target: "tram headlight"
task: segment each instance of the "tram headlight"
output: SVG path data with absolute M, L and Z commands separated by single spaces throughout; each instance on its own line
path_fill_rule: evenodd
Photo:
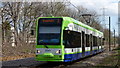
M 59 50 L 55 52 L 58 54 L 60 54 L 60 50 Z
M 42 51 L 38 50 L 37 49 L 37 53 L 40 53 Z

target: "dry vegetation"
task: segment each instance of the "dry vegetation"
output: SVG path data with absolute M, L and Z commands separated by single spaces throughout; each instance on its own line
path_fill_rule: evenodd
M 111 54 L 109 54 L 111 55 L 107 57 L 102 60 L 103 61 L 96 66 L 109 66 L 115 68 L 119 68 L 120 66 L 120 48 L 119 47 L 117 48 L 112 50 Z
M 12 56 L 8 56 L 0 58 L 1 59 L 3 60 L 1 61 L 6 61 L 13 60 L 22 59 L 31 57 L 35 57 L 35 54 L 24 54 L 22 55 Z
M 97 13 L 95 11 L 91 11 L 86 8 L 85 8 L 82 6 L 77 6 L 77 8 L 81 11 L 75 11 L 75 9 L 71 9 L 70 5 L 72 4 L 68 2 L 51 2 L 47 3 L 35 2 L 28 3 L 30 2 L 3 2 L 2 5 L 2 7 L 0 7 L 0 19 L 2 22 L 2 50 L 3 52 L 2 57 L 15 56 L 20 56 L 25 54 L 32 55 L 35 53 L 35 36 L 36 34 L 33 36 L 30 35 L 31 28 L 35 30 L 36 24 L 35 24 L 37 17 L 44 16 L 44 17 L 53 16 L 66 16 L 71 17 L 80 21 L 84 23 L 85 23 L 85 21 L 80 15 L 84 14 L 85 13 L 89 13 L 93 15 L 92 20 L 93 20 L 91 24 L 89 25 L 99 30 L 102 30 L 103 28 L 100 23 L 98 16 L 97 18 Z M 105 32 L 105 36 L 107 39 L 109 30 L 107 28 Z M 13 40 L 14 38 L 14 42 L 15 46 L 12 46 Z M 34 43 L 29 43 L 30 41 L 34 41 Z M 108 41 L 108 40 L 109 39 L 105 40 Z M 12 31 L 11 29 L 12 27 Z

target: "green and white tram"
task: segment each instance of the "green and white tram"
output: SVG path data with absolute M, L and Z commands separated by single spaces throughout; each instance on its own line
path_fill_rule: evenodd
M 74 19 L 69 17 L 40 17 L 37 19 L 36 34 L 36 39 L 37 37 L 36 46 L 36 60 L 39 61 L 55 61 L 68 62 L 76 60 L 84 57 L 98 53 L 103 51 L 104 47 L 102 44 L 103 44 L 103 33 L 97 30 Z

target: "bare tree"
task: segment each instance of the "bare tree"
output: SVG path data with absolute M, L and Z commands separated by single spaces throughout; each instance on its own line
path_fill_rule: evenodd
M 35 39 L 35 35 L 33 36 L 30 35 L 30 31 L 33 27 L 35 30 L 36 25 L 36 21 L 38 17 L 45 16 L 43 17 L 53 16 L 57 16 L 55 17 L 62 16 L 66 16 L 74 18 L 84 23 L 85 23 L 85 20 L 80 16 L 85 13 L 89 13 L 93 15 L 92 20 L 93 20 L 90 26 L 91 26 L 99 30 L 102 28 L 102 27 L 99 22 L 100 22 L 98 18 L 97 17 L 96 18 L 97 14 L 95 11 L 91 11 L 86 8 L 85 8 L 82 6 L 78 6 L 76 7 L 80 10 L 78 11 L 77 11 L 73 9 L 69 6 L 71 4 L 67 5 L 67 2 L 48 2 L 50 3 L 46 2 L 45 3 L 43 2 L 4 2 L 3 5 L 2 9 L 0 11 L 3 13 L 0 13 L 2 24 L 4 24 L 4 25 L 2 29 L 3 33 L 2 31 L 3 38 L 2 38 L 4 42 L 4 38 L 8 31 L 5 30 L 8 29 L 12 28 L 13 30 L 12 34 L 13 34 L 15 41 L 16 48 L 24 47 L 25 48 L 21 48 L 25 51 L 32 50 L 33 48 L 30 49 L 30 47 L 32 47 L 29 42 L 31 41 L 31 37 Z M 10 28 L 8 28 L 5 27 L 9 27 Z M 3 28 L 7 28 L 6 29 L 5 29 Z

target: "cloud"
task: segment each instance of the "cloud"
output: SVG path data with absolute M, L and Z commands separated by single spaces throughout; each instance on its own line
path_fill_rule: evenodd
M 113 28 L 117 30 L 115 31 L 118 32 L 118 28 L 116 27 L 118 19 L 117 15 L 118 17 L 118 4 L 119 0 L 71 0 L 71 4 L 72 3 L 77 6 L 80 5 L 81 5 L 86 8 L 91 10 L 95 10 L 97 13 L 101 15 L 102 13 L 103 15 L 103 11 L 102 8 L 106 8 L 105 11 L 105 15 L 112 17 L 111 18 L 111 28 L 113 31 Z M 108 24 L 108 19 L 107 17 L 105 24 Z M 119 8 L 120 8 L 120 7 L 119 6 Z
M 87 8 L 90 9 L 96 10 L 99 14 L 102 14 L 102 8 L 106 8 L 105 12 L 106 10 L 106 15 L 117 15 L 118 13 L 118 0 L 71 0 L 71 4 L 72 3 L 76 5 L 82 5 L 82 6 Z

